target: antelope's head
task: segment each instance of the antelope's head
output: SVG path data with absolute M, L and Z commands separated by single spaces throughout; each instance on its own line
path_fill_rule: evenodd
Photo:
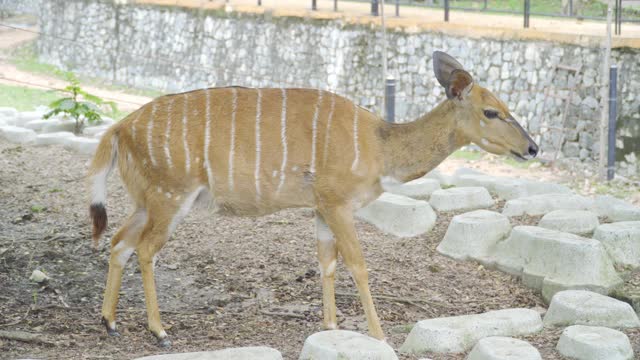
M 471 75 L 455 59 L 443 52 L 437 51 L 433 53 L 433 63 L 435 75 L 438 81 L 445 89 L 447 97 L 451 100 L 454 105 L 458 130 L 468 139 L 486 151 L 500 155 L 509 154 L 521 160 L 529 160 L 537 155 L 539 147 L 509 112 L 508 107 L 491 92 L 475 83 Z

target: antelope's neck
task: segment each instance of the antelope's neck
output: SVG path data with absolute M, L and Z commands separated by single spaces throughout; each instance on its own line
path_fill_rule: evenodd
M 454 104 L 447 100 L 439 105 L 432 111 L 412 122 L 404 124 L 383 124 L 378 133 L 383 144 L 384 168 L 384 175 L 392 177 L 402 182 L 409 181 L 421 177 L 441 163 L 446 157 L 462 146 L 470 142 L 456 128 L 456 124 Z

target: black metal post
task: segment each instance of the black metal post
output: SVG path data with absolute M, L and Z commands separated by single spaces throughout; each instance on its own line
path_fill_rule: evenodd
M 529 28 L 530 9 L 530 0 L 524 0 L 524 28 Z
M 622 0 L 616 0 L 615 11 L 615 35 L 620 35 L 621 33 L 622 12 Z
M 484 0 L 483 10 L 487 10 L 488 8 L 488 0 Z
M 447 22 L 449 21 L 449 17 L 450 5 L 449 0 L 444 0 L 444 21 Z
M 338 0 L 334 0 L 334 11 L 338 11 Z
M 378 16 L 379 14 L 379 9 L 378 0 L 371 0 L 371 15 L 374 16 Z
M 607 180 L 612 180 L 615 173 L 615 152 L 617 112 L 617 65 L 613 64 L 610 68 L 610 84 L 609 99 L 609 114 L 608 137 L 608 152 L 607 175 Z
M 314 11 L 318 10 L 317 9 L 317 0 L 312 0 L 312 4 L 311 9 Z
M 385 84 L 385 119 L 387 122 L 394 123 L 395 121 L 395 79 L 392 77 L 387 77 Z
M 573 16 L 573 0 L 569 0 L 569 16 Z
M 401 0 L 396 0 L 395 3 L 395 13 L 396 17 L 399 17 L 400 2 L 399 1 Z

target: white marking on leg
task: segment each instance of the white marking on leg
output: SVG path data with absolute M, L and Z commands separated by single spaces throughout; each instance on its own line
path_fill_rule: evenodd
M 360 153 L 358 141 L 358 106 L 354 104 L 354 110 L 353 131 L 354 153 L 354 159 L 351 168 L 352 171 L 355 171 L 357 169 L 359 160 Z
M 282 94 L 281 124 L 281 133 L 282 157 L 282 161 L 280 171 L 280 181 L 277 188 L 276 192 L 276 196 L 278 196 L 284 184 L 286 175 L 286 168 L 288 152 L 287 146 L 286 127 L 286 121 L 287 111 L 286 113 L 287 105 L 287 100 L 286 89 L 282 88 L 281 90 Z
M 256 119 L 255 128 L 256 159 L 255 162 L 255 173 L 254 173 L 256 189 L 256 198 L 259 202 L 261 196 L 260 185 L 260 166 L 261 144 L 260 132 L 261 112 L 261 102 L 262 98 L 261 89 L 257 89 Z
M 480 120 L 480 126 L 482 127 L 486 127 L 486 123 L 482 120 Z
M 337 324 L 333 322 L 329 322 L 327 325 L 327 329 L 332 330 L 338 329 L 337 328 Z
M 164 150 L 167 163 L 167 166 L 170 170 L 173 166 L 170 151 L 169 143 L 170 135 L 171 124 L 172 118 L 171 113 L 174 100 L 174 97 L 170 97 L 169 102 L 167 108 L 167 121 L 165 135 L 165 139 Z
M 179 210 L 177 212 L 174 216 L 168 228 L 168 236 L 170 236 L 173 232 L 177 226 L 188 213 L 193 205 L 194 202 L 200 193 L 200 192 L 204 190 L 204 187 L 200 187 L 192 192 L 186 195 L 185 199 L 180 206 Z
M 318 241 L 323 242 L 330 242 L 334 241 L 334 237 L 333 233 L 323 219 L 318 216 L 315 216 L 316 228 L 316 237 Z
M 182 132 L 184 150 L 185 158 L 185 169 L 186 173 L 190 173 L 190 157 L 188 144 L 187 139 L 187 119 L 188 93 L 184 94 L 183 112 L 182 125 L 183 125 Z
M 168 199 L 171 199 L 172 198 L 172 194 L 170 192 L 166 192 L 165 195 Z
M 277 170 L 273 170 L 272 175 L 272 177 L 276 178 L 275 177 L 277 176 L 278 172 Z
M 162 192 L 162 188 L 161 187 L 157 187 L 157 192 L 160 193 Z
M 153 123 L 155 118 L 156 108 L 156 102 L 153 102 L 152 105 L 151 115 L 148 121 L 147 132 L 147 137 L 149 156 L 151 163 L 153 167 L 156 167 L 157 165 L 155 158 L 153 154 Z
M 210 144 L 211 120 L 210 97 L 210 91 L 205 89 L 206 103 L 206 122 L 204 147 L 203 151 L 204 151 L 203 159 L 204 157 L 204 165 L 207 173 L 207 177 L 210 190 L 213 190 L 213 178 L 212 171 L 209 158 Z
M 312 122 L 312 143 L 311 160 L 310 171 L 312 174 L 316 171 L 315 167 L 316 159 L 317 135 L 317 125 L 320 108 L 323 96 L 323 92 L 320 90 L 318 90 L 318 97 Z
M 234 186 L 234 180 L 233 176 L 234 166 L 235 142 L 235 127 L 237 107 L 237 88 L 232 88 L 232 101 L 231 118 L 230 141 L 229 159 L 228 172 L 229 190 L 233 192 Z
M 114 255 L 118 265 L 119 265 L 123 268 L 134 251 L 134 247 L 128 245 L 126 241 L 121 241 L 113 247 L 112 252 Z
M 108 325 L 111 330 L 115 330 L 116 328 L 116 322 L 114 321 L 112 321 L 108 323 Z
M 486 146 L 490 145 L 489 144 L 489 141 L 484 138 L 481 139 L 481 144 L 482 144 Z
M 330 137 L 330 129 L 333 117 L 335 105 L 335 93 L 334 95 L 332 92 L 330 109 L 328 117 L 327 122 L 325 133 L 325 139 L 323 153 L 323 166 L 326 164 L 328 152 L 328 148 Z

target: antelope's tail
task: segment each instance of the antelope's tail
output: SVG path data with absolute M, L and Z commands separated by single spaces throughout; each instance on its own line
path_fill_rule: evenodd
M 117 129 L 120 127 L 116 125 L 109 128 L 102 138 L 98 146 L 90 167 L 88 177 L 91 183 L 92 194 L 89 212 L 93 226 L 92 236 L 93 240 L 93 245 L 97 248 L 99 241 L 107 226 L 106 198 L 107 196 L 107 179 L 117 160 L 118 144 L 118 140 Z

